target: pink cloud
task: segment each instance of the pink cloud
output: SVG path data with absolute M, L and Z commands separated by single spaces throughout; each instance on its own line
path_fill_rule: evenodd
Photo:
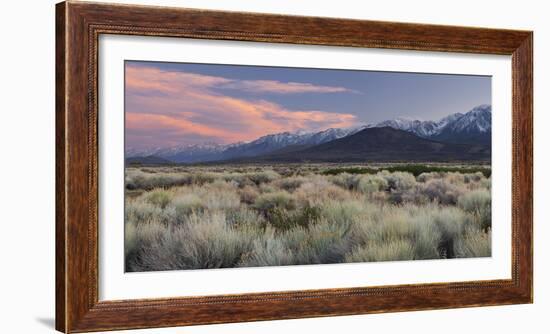
M 233 81 L 221 84 L 221 87 L 235 89 L 264 93 L 292 94 L 305 93 L 329 93 L 352 92 L 356 93 L 356 91 L 343 87 L 329 86 L 315 85 L 308 83 L 287 82 L 283 82 L 271 80 L 243 80 L 241 81 Z
M 138 141 L 137 133 L 148 133 L 142 142 L 128 143 L 132 146 L 147 146 L 153 141 L 145 139 L 157 136 L 177 144 L 194 136 L 202 140 L 206 139 L 222 143 L 230 143 L 240 141 L 249 141 L 270 133 L 301 130 L 312 131 L 322 130 L 332 127 L 348 127 L 354 125 L 356 121 L 354 115 L 317 110 L 291 110 L 277 104 L 264 100 L 253 101 L 222 95 L 215 92 L 210 88 L 235 82 L 226 78 L 181 72 L 169 72 L 150 67 L 142 67 L 126 66 L 126 127 L 132 141 Z M 296 90 L 331 89 L 325 86 L 309 87 L 307 83 L 302 86 L 293 84 L 283 89 Z M 272 90 L 284 88 L 271 81 L 258 81 L 258 84 L 268 82 Z

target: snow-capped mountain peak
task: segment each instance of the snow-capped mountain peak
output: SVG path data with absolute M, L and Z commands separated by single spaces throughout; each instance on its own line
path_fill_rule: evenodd
M 334 140 L 355 134 L 366 128 L 379 127 L 388 127 L 413 133 L 418 136 L 423 138 L 447 142 L 468 143 L 478 143 L 485 144 L 490 143 L 491 133 L 491 105 L 481 105 L 475 107 L 466 113 L 455 113 L 447 116 L 437 121 L 426 121 L 403 118 L 383 121 L 375 124 L 368 124 L 350 128 L 330 128 L 315 132 L 308 132 L 301 130 L 294 132 L 284 132 L 266 135 L 249 142 L 240 142 L 227 145 L 209 142 L 199 144 L 183 145 L 166 148 L 155 148 L 143 150 L 128 148 L 126 152 L 126 157 L 155 156 L 175 162 L 183 162 L 187 163 L 234 159 L 234 158 L 255 156 L 265 154 L 294 146 L 299 147 L 319 145 Z
M 475 107 L 465 114 L 459 113 L 455 113 L 442 118 L 438 121 L 428 121 L 414 120 L 403 118 L 398 118 L 391 120 L 387 120 L 371 126 L 376 127 L 381 127 L 388 126 L 393 128 L 411 132 L 423 138 L 436 139 L 442 135 L 450 132 L 459 133 L 464 132 L 484 134 L 490 132 L 491 128 L 491 105 L 481 105 Z

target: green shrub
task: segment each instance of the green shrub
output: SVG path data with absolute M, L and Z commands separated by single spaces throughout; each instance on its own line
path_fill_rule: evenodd
M 350 167 L 352 168 L 334 168 L 328 169 L 322 172 L 322 175 L 336 175 L 344 173 L 353 174 L 374 174 L 378 172 L 380 170 L 376 169 L 370 168 Z

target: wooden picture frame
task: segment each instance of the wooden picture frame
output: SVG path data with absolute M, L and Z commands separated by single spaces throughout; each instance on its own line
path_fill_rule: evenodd
M 298 318 L 527 303 L 533 302 L 532 197 L 533 175 L 533 32 L 522 31 L 324 18 L 213 11 L 189 9 L 105 4 L 67 1 L 56 6 L 56 329 L 65 332 L 76 332 Z M 512 246 L 511 279 L 371 287 L 364 287 L 197 297 L 112 301 L 98 301 L 98 99 L 98 37 L 103 34 L 180 37 L 206 39 L 251 41 L 356 47 L 508 55 L 512 56 L 512 208 Z

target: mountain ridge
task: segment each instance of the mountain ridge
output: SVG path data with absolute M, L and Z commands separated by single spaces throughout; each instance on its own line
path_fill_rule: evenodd
M 445 143 L 419 137 L 413 133 L 388 127 L 373 127 L 364 129 L 352 135 L 300 150 L 277 154 L 271 154 L 249 158 L 242 158 L 228 161 L 241 163 L 250 162 L 283 162 L 287 163 L 296 162 L 397 162 L 401 161 L 428 162 L 486 161 L 490 160 L 490 148 L 483 145 L 477 145 Z
M 492 109 L 490 105 L 480 105 L 463 114 L 459 113 L 451 114 L 436 121 L 430 121 L 412 120 L 401 118 L 383 121 L 375 124 L 367 124 L 352 128 L 331 128 L 316 132 L 300 132 L 296 133 L 286 132 L 265 135 L 249 142 L 239 142 L 226 145 L 214 143 L 209 143 L 178 146 L 167 148 L 158 148 L 147 150 L 135 150 L 131 149 L 126 150 L 126 157 L 131 158 L 154 156 L 178 163 L 191 163 L 230 160 L 266 155 L 285 149 L 295 152 L 297 148 L 304 148 L 311 147 L 353 135 L 367 128 L 374 128 L 389 127 L 411 133 L 423 138 L 445 143 L 491 145 L 491 117 Z

